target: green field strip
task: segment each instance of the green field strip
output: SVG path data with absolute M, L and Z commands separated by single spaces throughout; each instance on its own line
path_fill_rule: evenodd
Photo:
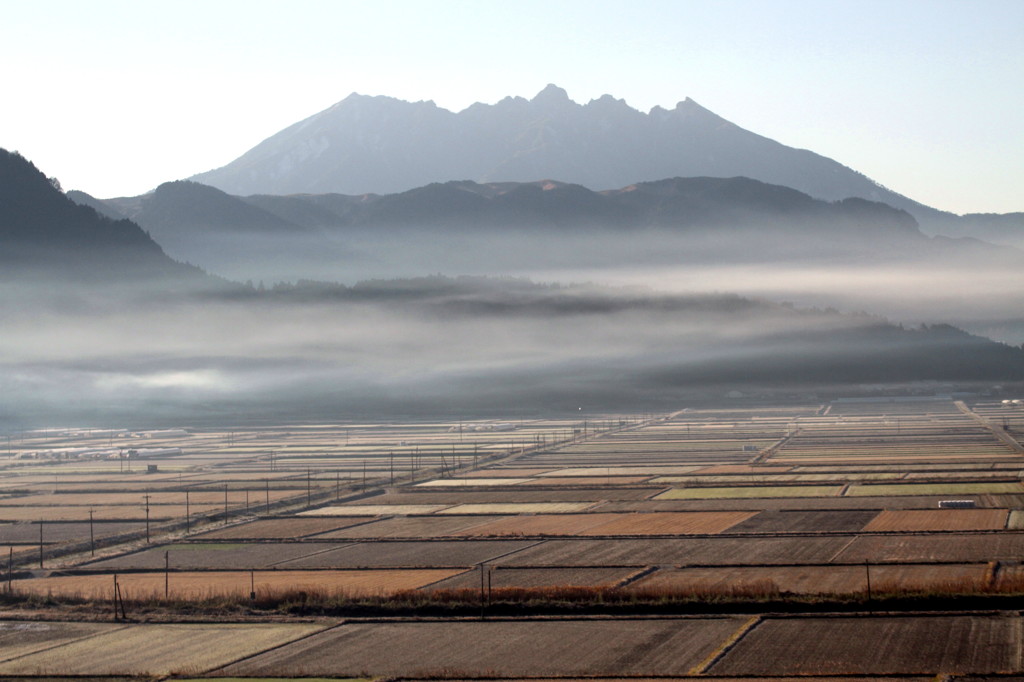
M 844 486 L 756 486 L 710 487 L 672 488 L 652 498 L 656 500 L 715 499 L 738 498 L 746 499 L 755 498 L 819 497 L 838 497 Z
M 917 483 L 860 485 L 851 486 L 846 496 L 903 496 L 926 495 L 960 495 L 983 494 L 1019 494 L 1024 493 L 1024 485 L 1018 482 L 1010 483 L 937 483 L 933 484 Z

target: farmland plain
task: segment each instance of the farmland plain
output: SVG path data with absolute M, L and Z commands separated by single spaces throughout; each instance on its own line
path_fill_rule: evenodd
M 938 397 L 779 405 L 743 404 L 681 410 L 670 415 L 580 415 L 565 419 L 292 425 L 241 429 L 151 431 L 56 429 L 14 435 L 0 466 L 0 547 L 6 558 L 5 602 L 25 609 L 36 598 L 93 606 L 109 620 L 115 593 L 129 606 L 116 623 L 74 624 L 46 615 L 49 630 L 40 630 L 0 657 L 0 674 L 95 675 L 203 674 L 254 677 L 305 676 L 422 678 L 661 676 L 822 677 L 1022 674 L 1020 605 L 1024 590 L 1024 449 L 1014 435 L 1024 431 L 1024 410 L 990 402 L 967 403 Z M 216 599 L 231 606 L 198 631 L 175 609 L 208 609 Z M 137 647 L 104 654 L 116 630 Z M 0 642 L 12 641 L 23 621 L 12 620 L 0 632 Z M 169 623 L 159 626 L 137 622 L 153 608 Z M 955 612 L 929 613 L 934 597 Z M 876 604 L 888 604 L 889 615 L 871 614 Z M 189 653 L 204 640 L 210 652 Z

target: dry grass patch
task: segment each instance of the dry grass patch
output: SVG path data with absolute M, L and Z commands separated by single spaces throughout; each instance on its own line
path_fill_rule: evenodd
M 554 514 L 582 512 L 595 505 L 591 502 L 537 502 L 535 503 L 479 503 L 461 504 L 436 512 L 440 514 Z
M 221 624 L 149 624 L 129 626 L 0 663 L 0 675 L 165 675 L 183 672 L 199 673 L 286 643 L 322 629 L 322 624 L 255 625 Z
M 201 600 L 225 597 L 248 597 L 254 584 L 257 597 L 293 590 L 313 592 L 327 596 L 346 596 L 355 597 L 385 595 L 418 588 L 457 574 L 462 569 L 399 569 L 392 570 L 256 571 L 225 571 L 175 572 L 166 575 L 167 595 L 169 599 Z M 17 592 L 94 600 L 107 600 L 111 598 L 113 583 L 111 574 L 40 578 L 14 581 L 14 588 Z M 144 600 L 163 599 L 165 595 L 165 574 L 161 572 L 119 574 L 118 581 L 125 600 Z

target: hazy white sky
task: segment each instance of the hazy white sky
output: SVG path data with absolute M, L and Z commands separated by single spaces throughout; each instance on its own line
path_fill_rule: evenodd
M 608 92 L 645 112 L 655 105 L 670 107 L 687 96 L 738 125 L 781 142 L 827 155 L 920 202 L 959 213 L 1023 211 L 1024 203 L 1024 0 L 706 0 L 564 1 L 232 0 L 51 0 L 44 3 L 2 0 L 0 146 L 19 151 L 65 185 L 102 197 L 140 194 L 156 185 L 225 164 L 280 129 L 356 92 L 413 100 L 428 99 L 456 111 L 476 101 L 492 103 L 507 95 L 531 97 L 551 81 L 582 103 Z

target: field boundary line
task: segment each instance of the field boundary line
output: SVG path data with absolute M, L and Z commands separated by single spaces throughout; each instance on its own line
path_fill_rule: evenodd
M 839 557 L 858 539 L 859 535 L 853 535 L 850 540 L 846 543 L 831 556 L 827 560 L 826 564 L 834 564 Z
M 340 622 L 329 624 L 312 632 L 300 636 L 280 643 L 259 651 L 222 663 L 211 669 L 203 671 L 203 674 L 208 674 L 238 663 L 293 644 L 303 640 L 343 626 L 349 621 L 341 620 Z
M 989 419 L 978 414 L 972 410 L 962 401 L 954 401 L 954 405 L 962 412 L 991 433 L 997 439 L 1009 447 L 1015 452 L 1024 454 L 1024 446 L 1014 438 L 1004 431 L 999 430 Z
M 18 655 L 8 658 L 0 658 L 0 663 L 6 663 L 33 655 L 50 651 L 66 646 L 84 641 L 97 637 L 127 629 L 132 626 L 128 624 L 123 624 L 111 629 L 93 633 L 77 638 L 62 642 L 36 650 Z
M 741 639 L 763 621 L 763 617 L 759 615 L 750 618 L 746 621 L 729 637 L 725 640 L 701 662 L 690 669 L 686 674 L 692 676 L 703 675 L 716 663 L 741 641 Z
M 505 558 L 515 554 L 535 547 L 545 543 L 548 539 L 542 539 L 524 547 L 508 551 L 490 558 L 485 561 L 478 562 L 476 565 L 485 564 L 485 565 Z
M 1022 653 L 1022 646 L 1024 646 L 1024 633 L 1022 633 L 1022 625 L 1021 620 L 1022 616 L 1019 612 L 1016 618 L 1015 617 L 1016 633 L 1015 641 L 1017 645 L 1016 648 L 1016 665 L 1013 672 L 1020 673 L 1024 667 L 1024 653 Z
M 274 568 L 290 561 L 296 561 L 301 559 L 305 559 L 325 553 L 358 545 L 364 543 L 356 542 L 347 542 L 349 543 L 344 543 L 314 552 L 272 563 L 265 566 L 263 570 Z M 298 543 L 302 545 L 307 543 Z
M 651 565 L 642 568 L 625 577 L 614 586 L 615 589 L 620 589 L 628 586 L 660 570 L 661 566 L 655 565 Z

